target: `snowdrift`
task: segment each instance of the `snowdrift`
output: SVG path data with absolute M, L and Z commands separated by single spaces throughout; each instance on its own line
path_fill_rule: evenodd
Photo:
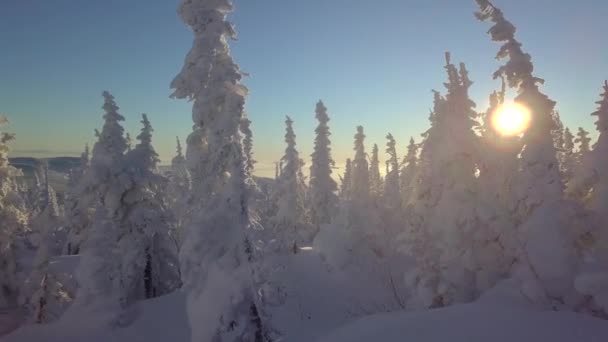
M 441 342 L 445 341 L 456 342 L 589 342 L 608 342 L 608 322 L 571 312 L 542 311 L 528 304 L 519 294 L 512 290 L 514 287 L 506 283 L 474 303 L 454 306 L 446 308 L 416 312 L 402 312 L 370 316 L 359 320 L 336 330 L 317 342 L 366 342 L 370 341 L 393 342 Z

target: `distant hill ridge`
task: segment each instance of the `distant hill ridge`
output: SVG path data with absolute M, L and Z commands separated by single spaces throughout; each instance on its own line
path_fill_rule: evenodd
M 21 169 L 24 173 L 29 174 L 33 173 L 37 168 L 41 166 L 44 161 L 48 162 L 49 170 L 59 173 L 68 173 L 70 169 L 74 168 L 79 166 L 80 162 L 80 158 L 76 157 L 63 157 L 43 158 L 43 159 L 28 157 L 17 157 L 15 158 L 9 158 L 10 164 L 17 168 Z

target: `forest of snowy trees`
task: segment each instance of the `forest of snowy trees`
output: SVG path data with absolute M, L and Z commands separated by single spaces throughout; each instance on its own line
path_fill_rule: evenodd
M 182 148 L 179 136 L 170 170 L 161 173 L 154 145 L 154 128 L 145 113 L 141 117 L 141 131 L 132 144 L 124 129 L 117 98 L 103 91 L 101 128 L 95 131 L 96 143 L 81 154 L 80 166 L 69 171 L 68 186 L 60 200 L 49 181 L 47 165 L 37 170 L 35 182 L 26 182 L 19 171 L 8 163 L 13 134 L 3 132 L 0 141 L 0 307 L 23 312 L 23 324 L 45 324 L 84 315 L 99 317 L 109 326 L 124 326 L 132 322 L 136 303 L 180 291 L 185 295 L 192 341 L 291 341 L 287 327 L 308 314 L 289 315 L 303 302 L 294 273 L 302 254 L 319 253 L 324 271 L 339 276 L 350 305 L 343 315 L 358 317 L 380 312 L 431 309 L 472 302 L 505 280 L 513 281 L 526 299 L 548 310 L 566 310 L 608 320 L 608 81 L 603 84 L 594 113 L 599 138 L 593 142 L 588 131 L 563 126 L 554 101 L 542 91 L 543 80 L 535 74 L 532 59 L 517 39 L 515 26 L 487 0 L 478 0 L 477 19 L 490 23 L 489 36 L 498 46 L 497 59 L 503 63 L 492 76 L 502 81 L 502 87 L 489 95 L 490 108 L 478 108 L 468 95 L 474 84 L 464 63 L 455 63 L 448 52 L 445 56 L 445 83 L 434 90 L 428 129 L 418 137 L 402 137 L 397 127 L 376 144 L 368 141 L 363 126 L 353 126 L 353 151 L 339 175 L 332 155 L 331 104 L 311 103 L 310 116 L 317 122 L 311 163 L 307 166 L 297 146 L 297 122 L 285 117 L 284 151 L 272 182 L 255 177 L 254 136 L 244 107 L 248 91 L 227 43 L 237 35 L 227 18 L 233 7 L 231 0 L 183 0 L 178 13 L 194 34 L 194 42 L 178 75 L 171 81 L 172 97 L 192 102 L 193 129 Z M 520 135 L 503 135 L 491 122 L 498 108 L 513 101 L 531 111 L 529 127 Z M 53 260 L 68 255 L 79 259 L 73 278 L 68 282 L 52 271 Z M 507 99 L 508 88 L 515 91 L 516 98 Z

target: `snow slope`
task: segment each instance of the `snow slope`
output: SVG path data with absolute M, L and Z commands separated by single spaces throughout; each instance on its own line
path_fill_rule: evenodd
M 371 340 L 385 342 L 527 342 L 608 342 L 608 322 L 575 313 L 546 311 L 534 306 L 521 296 L 514 282 L 504 282 L 474 303 L 433 310 L 374 314 L 354 320 L 364 312 L 354 313 L 352 307 L 373 308 L 372 302 L 355 302 L 355 290 L 370 291 L 370 287 L 352 284 L 350 289 L 335 271 L 324 272 L 317 253 L 301 253 L 288 264 L 291 276 L 282 279 L 285 286 L 299 288 L 297 292 L 288 293 L 286 303 L 272 311 L 273 323 L 284 335 L 282 342 L 367 342 Z M 54 324 L 23 327 L 4 338 L 0 338 L 0 342 L 131 342 L 135 341 L 158 342 L 190 342 L 190 331 L 183 293 L 179 291 L 169 295 L 137 304 L 123 317 L 124 327 L 108 328 L 97 317 L 73 315 Z
M 0 339 L 1 342 L 106 342 L 110 341 L 117 342 L 131 342 L 135 341 L 162 342 L 170 341 L 179 342 L 188 342 L 190 338 L 190 331 L 185 310 L 185 300 L 181 291 L 166 296 L 146 301 L 134 306 L 133 310 L 128 313 L 135 318 L 131 324 L 123 328 L 110 328 L 100 324 L 95 317 L 86 316 L 80 317 L 72 316 L 69 320 L 63 319 L 56 323 L 45 325 L 32 325 L 23 327 L 12 334 Z
M 541 311 L 527 304 L 521 296 L 511 290 L 509 284 L 503 284 L 501 289 L 496 290 L 472 304 L 458 305 L 442 309 L 413 312 L 404 312 L 376 315 L 364 318 L 336 330 L 318 342 L 366 342 L 371 341 L 394 342 L 440 342 L 444 341 L 457 342 L 601 342 L 608 341 L 608 322 L 590 317 L 570 312 Z

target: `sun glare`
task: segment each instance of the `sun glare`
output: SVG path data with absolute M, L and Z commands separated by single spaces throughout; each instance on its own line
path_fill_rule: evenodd
M 528 108 L 518 103 L 505 103 L 498 108 L 492 115 L 492 124 L 495 130 L 501 134 L 507 136 L 512 136 L 521 134 L 528 128 L 531 118 L 531 114 Z

